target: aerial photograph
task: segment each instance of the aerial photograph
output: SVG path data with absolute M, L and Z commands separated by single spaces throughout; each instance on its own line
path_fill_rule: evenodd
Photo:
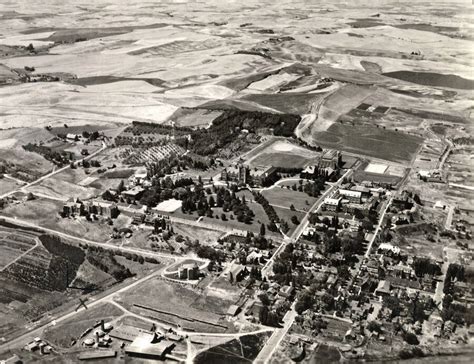
M 469 0 L 0 0 L 0 364 L 27 363 L 185 364 L 474 363 L 474 4 Z

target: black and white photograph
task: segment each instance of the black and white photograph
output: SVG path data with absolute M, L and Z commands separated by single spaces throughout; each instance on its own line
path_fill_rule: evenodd
M 470 0 L 0 0 L 0 364 L 96 364 L 316 364 L 339 363 L 465 364 L 474 363 L 474 4 Z

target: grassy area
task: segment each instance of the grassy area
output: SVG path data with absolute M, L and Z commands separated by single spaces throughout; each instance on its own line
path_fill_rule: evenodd
M 191 240 L 198 239 L 202 243 L 214 243 L 223 233 L 220 231 L 212 230 L 204 228 L 200 228 L 188 225 L 177 223 L 173 223 L 173 229 L 175 234 L 179 234 L 184 236 L 188 236 Z
M 3 194 L 14 190 L 20 187 L 23 184 L 20 184 L 10 179 L 6 178 L 0 178 L 0 194 Z
M 317 199 L 310 196 L 303 192 L 295 191 L 291 189 L 276 187 L 268 190 L 262 191 L 262 195 L 268 200 L 270 204 L 280 206 L 288 207 L 289 209 L 292 204 L 298 210 L 308 211 Z M 297 180 L 292 183 L 299 185 Z
M 251 167 L 255 166 L 270 165 L 275 167 L 292 168 L 302 168 L 312 163 L 316 163 L 316 158 L 306 157 L 302 155 L 288 153 L 282 152 L 273 152 L 271 153 L 263 153 L 259 155 L 250 162 Z
M 73 219 L 65 218 L 61 218 L 58 213 L 62 210 L 63 204 L 62 202 L 38 198 L 37 199 L 7 206 L 2 212 L 5 216 L 14 217 L 51 229 L 59 231 L 81 238 L 86 238 L 90 240 L 101 242 L 105 242 L 109 239 L 114 227 L 109 225 L 103 220 L 89 222 L 82 218 Z M 118 219 L 114 220 L 118 227 L 123 227 L 129 224 L 132 219 L 124 215 L 119 215 Z
M 298 222 L 302 221 L 301 220 L 305 215 L 305 213 L 300 212 L 296 211 L 292 211 L 289 209 L 274 207 L 275 211 L 281 220 L 285 220 L 288 224 L 289 230 L 286 234 L 291 234 L 297 226 L 297 225 L 293 224 L 291 221 L 292 216 L 296 216 L 298 218 Z

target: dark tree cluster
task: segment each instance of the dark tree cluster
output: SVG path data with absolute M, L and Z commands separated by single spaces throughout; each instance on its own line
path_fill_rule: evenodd
M 441 274 L 441 269 L 438 264 L 432 262 L 429 258 L 425 258 L 415 257 L 414 261 L 413 262 L 413 266 L 415 273 L 418 277 L 422 277 L 426 274 L 431 275 L 437 275 Z
M 193 130 L 190 134 L 191 138 L 184 138 L 178 139 L 177 143 L 185 148 L 199 155 L 213 155 L 219 150 L 226 147 L 237 139 L 242 129 L 245 129 L 253 133 L 258 129 L 263 128 L 269 128 L 273 129 L 273 135 L 291 137 L 301 118 L 297 115 L 285 114 L 276 114 L 260 112 L 236 110 L 223 110 L 221 115 L 214 119 L 210 128 Z
M 58 151 L 53 149 L 49 147 L 31 143 L 29 143 L 25 145 L 24 144 L 23 149 L 27 151 L 32 152 L 39 154 L 49 161 L 50 161 L 59 167 L 63 166 L 70 163 L 74 158 L 74 154 L 70 152 L 64 151 Z

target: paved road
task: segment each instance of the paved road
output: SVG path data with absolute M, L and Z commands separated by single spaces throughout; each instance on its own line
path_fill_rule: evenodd
M 295 304 L 294 303 L 289 311 L 288 311 L 283 320 L 285 325 L 282 328 L 276 329 L 254 361 L 255 364 L 265 364 L 269 363 L 271 358 L 285 336 L 291 327 L 297 315 L 296 311 L 294 309 Z
M 271 258 L 265 265 L 262 269 L 262 275 L 266 276 L 269 272 L 274 260 L 282 251 L 288 243 L 292 242 L 296 242 L 309 224 L 309 218 L 311 215 L 311 213 L 319 211 L 325 198 L 333 192 L 338 187 L 343 183 L 344 179 L 350 177 L 353 172 L 350 168 L 340 179 L 329 188 L 318 198 L 305 215 L 298 226 L 294 231 L 290 237 L 283 234 L 284 239 Z
M 372 246 L 382 226 L 385 215 L 392 201 L 392 197 L 390 197 L 390 198 L 387 202 L 381 215 L 379 219 L 379 222 L 373 234 L 373 238 L 371 240 L 368 245 L 367 250 L 364 256 L 364 258 L 368 258 L 371 252 L 372 248 Z
M 288 243 L 297 241 L 309 223 L 309 218 L 312 212 L 316 212 L 320 209 L 324 201 L 324 199 L 343 183 L 344 179 L 350 177 L 353 172 L 350 168 L 342 177 L 320 196 L 302 220 L 291 236 L 286 238 L 275 252 L 270 260 L 266 264 L 262 270 L 262 275 L 267 275 L 269 270 L 270 270 L 274 260 L 281 252 L 285 248 Z M 277 329 L 264 346 L 255 360 L 254 363 L 269 363 L 272 356 L 282 340 L 292 325 L 297 315 L 296 311 L 294 309 L 296 302 L 295 300 L 291 308 L 284 317 L 285 326 L 281 329 Z

